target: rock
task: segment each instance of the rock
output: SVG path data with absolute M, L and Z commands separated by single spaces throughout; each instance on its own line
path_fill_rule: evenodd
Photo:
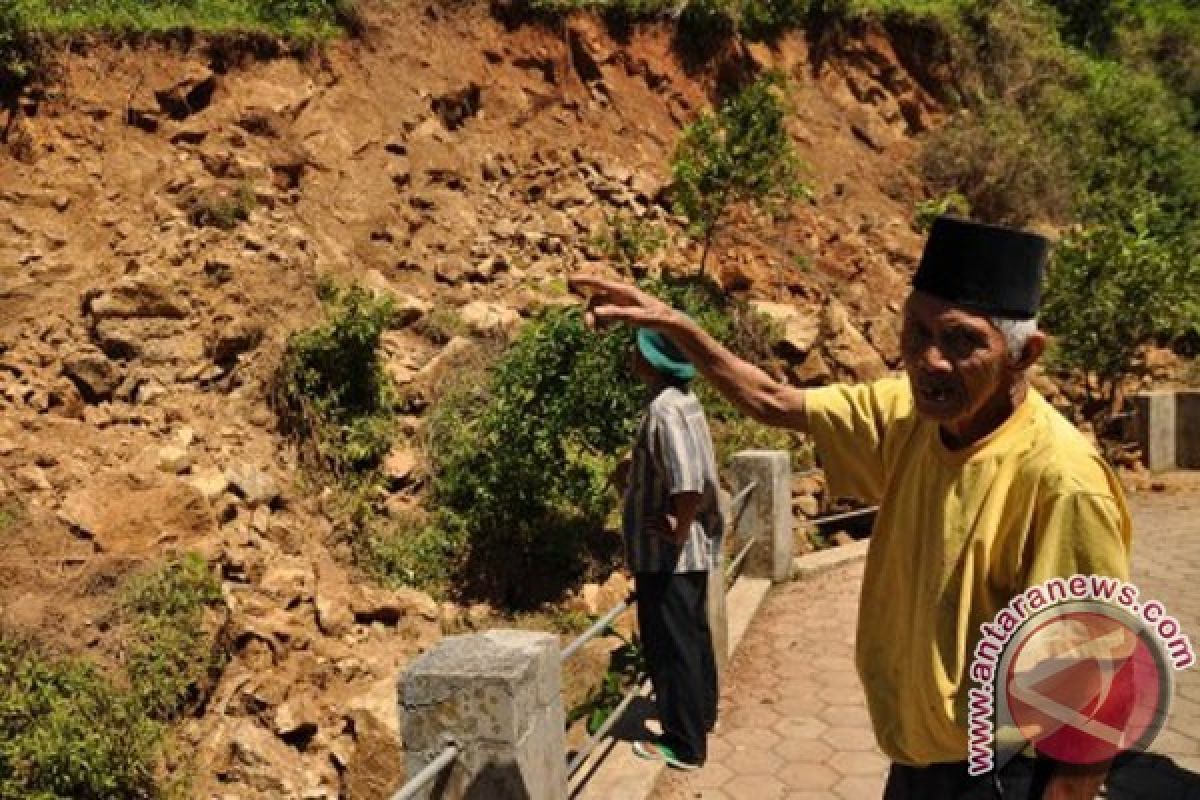
M 215 503 L 227 490 L 230 483 L 221 470 L 214 468 L 207 468 L 192 475 L 187 482 L 194 488 L 210 503 Z
M 307 784 L 300 754 L 268 730 L 259 726 L 253 718 L 241 718 L 231 722 L 224 738 L 229 742 L 225 766 L 217 771 L 218 779 L 223 782 L 244 784 L 254 790 L 278 797 L 298 797 Z
M 753 310 L 767 317 L 780 329 L 781 337 L 776 347 L 781 356 L 799 359 L 803 358 L 811 349 L 815 343 L 820 331 L 820 321 L 815 315 L 803 313 L 792 305 L 762 301 L 752 301 L 750 305 Z
M 399 735 L 375 714 L 361 709 L 350 714 L 355 747 L 345 762 L 343 778 L 343 789 L 347 800 L 373 800 L 392 796 L 399 787 L 403 774 L 401 768 L 404 762 L 404 755 L 401 749 Z
M 435 267 L 434 274 L 436 279 L 443 283 L 454 285 L 462 282 L 470 269 L 469 265 L 464 259 L 457 257 L 447 257 L 438 261 Z
M 512 309 L 502 305 L 480 301 L 474 301 L 460 308 L 459 313 L 463 323 L 472 334 L 482 336 L 506 336 L 514 332 L 520 324 L 521 319 L 519 313 Z
M 94 289 L 85 294 L 84 309 L 95 321 L 111 319 L 156 318 L 182 319 L 188 316 L 190 309 L 188 303 L 164 282 L 153 277 L 128 276 L 121 279 L 112 287 L 104 290 Z
M 412 324 L 431 313 L 433 309 L 433 304 L 418 297 L 401 292 L 377 270 L 369 270 L 364 277 L 363 284 L 378 297 L 387 297 L 391 299 L 393 304 L 393 312 L 392 325 L 402 327 Z
M 824 312 L 824 324 L 829 338 L 826 347 L 829 356 L 835 365 L 840 368 L 856 381 L 866 381 L 878 379 L 887 374 L 887 367 L 880 355 L 850 321 L 846 309 L 836 300 L 831 299 Z
M 402 445 L 397 445 L 390 451 L 381 464 L 381 472 L 392 489 L 396 489 L 411 483 L 419 463 L 417 454 L 410 448 Z
M 801 495 L 793 498 L 793 507 L 796 512 L 810 519 L 818 516 L 820 509 L 818 500 L 814 497 L 810 495 Z
M 191 467 L 193 460 L 187 449 L 177 445 L 168 445 L 159 449 L 157 456 L 158 468 L 172 474 L 181 474 L 187 472 Z
M 271 506 L 279 500 L 281 493 L 277 482 L 270 474 L 250 464 L 242 464 L 225 469 L 225 477 L 231 489 L 246 501 L 248 507 L 255 508 L 261 505 Z
M 833 375 L 826 362 L 818 350 L 813 348 L 802 362 L 791 369 L 791 375 L 796 384 L 800 386 L 817 386 L 826 384 L 832 379 Z
M 97 348 L 89 348 L 78 350 L 63 358 L 62 371 L 75 385 L 87 403 L 97 403 L 111 398 L 116 388 L 122 382 L 122 376 L 118 366 L 111 361 Z
M 173 480 L 163 486 L 145 486 L 128 473 L 110 472 L 98 475 L 87 485 L 67 494 L 58 515 L 77 535 L 91 540 L 98 551 L 115 554 L 142 554 L 150 549 L 170 543 L 189 543 L 215 532 L 216 524 L 208 504 L 197 490 L 183 481 Z
M 25 491 L 46 491 L 54 489 L 44 471 L 39 467 L 31 465 L 17 469 L 14 475 L 18 488 Z
M 319 731 L 318 703 L 316 697 L 290 697 L 287 701 L 276 707 L 272 720 L 272 726 L 275 733 L 286 742 L 302 752 L 306 750 L 308 744 Z
M 342 636 L 350 631 L 354 623 L 354 614 L 350 606 L 350 587 L 345 575 L 341 569 L 328 555 L 322 555 L 314 564 L 316 582 L 314 600 L 318 626 L 328 636 Z
M 290 557 L 277 559 L 268 565 L 259 583 L 260 590 L 276 598 L 285 608 L 290 609 L 300 604 L 312 600 L 315 594 L 316 577 L 312 565 L 306 560 Z
M 386 589 L 363 586 L 356 586 L 350 597 L 350 608 L 356 623 L 363 624 L 378 622 L 394 627 L 407 618 L 418 617 L 428 621 L 438 621 L 440 614 L 438 604 L 428 595 L 417 590 L 408 588 Z
M 206 353 L 216 364 L 231 366 L 241 354 L 251 351 L 259 345 L 263 337 L 263 329 L 261 325 L 241 318 L 231 318 L 226 316 L 218 318 L 205 346 Z

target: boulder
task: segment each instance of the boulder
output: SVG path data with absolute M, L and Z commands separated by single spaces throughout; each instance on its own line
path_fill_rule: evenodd
M 848 312 L 837 300 L 831 299 L 824 311 L 824 324 L 828 338 L 826 347 L 830 360 L 851 378 L 857 381 L 866 381 L 878 379 L 887 374 L 887 367 L 880 355 L 869 343 L 860 331 L 850 322 Z
M 277 482 L 270 474 L 250 464 L 239 464 L 226 469 L 225 476 L 230 488 L 241 497 L 252 508 L 262 505 L 273 505 L 279 500 L 281 493 Z
M 89 484 L 67 493 L 57 517 L 79 536 L 91 540 L 99 552 L 141 554 L 152 548 L 171 542 L 182 543 L 192 542 L 216 531 L 216 524 L 208 503 L 200 492 L 184 481 L 172 480 L 161 486 L 145 486 L 130 475 L 115 472 L 98 475 Z
M 751 309 L 767 317 L 778 327 L 781 337 L 777 345 L 780 355 L 794 359 L 802 359 L 811 349 L 816 342 L 820 331 L 820 321 L 815 315 L 802 312 L 793 306 L 786 304 L 763 301 L 751 301 Z
M 520 324 L 521 318 L 517 311 L 502 305 L 480 301 L 474 301 L 460 308 L 459 313 L 463 323 L 472 334 L 480 336 L 507 336 L 514 332 Z
M 92 289 L 84 295 L 84 308 L 94 321 L 110 319 L 147 318 L 159 318 L 184 319 L 191 311 L 186 300 L 172 289 L 163 281 L 153 276 L 128 276 L 121 279 L 109 289 Z
M 86 402 L 95 403 L 110 399 L 122 380 L 121 369 L 102 352 L 96 348 L 88 347 L 76 351 L 66 356 L 62 364 L 62 373 L 74 383 Z

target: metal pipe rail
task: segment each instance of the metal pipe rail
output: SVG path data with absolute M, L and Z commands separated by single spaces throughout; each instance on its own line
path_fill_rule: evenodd
M 391 800 L 411 800 L 455 760 L 460 753 L 458 744 L 450 743 L 439 755 L 402 786 L 398 792 L 394 794 Z
M 565 661 L 572 657 L 584 644 L 606 631 L 614 619 L 636 602 L 636 592 L 630 592 L 626 599 L 603 615 L 584 632 L 565 647 L 561 653 L 561 660 Z
M 879 506 L 870 506 L 863 508 L 822 517 L 818 517 L 808 520 L 809 524 L 816 525 L 839 521 L 860 516 L 864 516 L 878 511 Z
M 567 767 L 568 778 L 572 778 L 578 771 L 595 748 L 615 725 L 638 694 L 647 686 L 644 682 L 630 688 L 623 696 L 621 701 L 612 711 L 600 727 L 584 744 L 569 761 Z

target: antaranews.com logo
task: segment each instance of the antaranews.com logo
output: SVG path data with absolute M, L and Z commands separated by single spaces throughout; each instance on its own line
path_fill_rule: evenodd
M 1138 588 L 1112 577 L 1076 575 L 1049 580 L 1018 595 L 989 623 L 983 624 L 969 674 L 975 685 L 968 692 L 968 771 L 977 776 L 1001 767 L 1032 744 L 1039 753 L 1065 763 L 1094 765 L 1127 750 L 1146 750 L 1165 725 L 1173 691 L 1173 672 L 1191 667 L 1196 659 L 1189 639 L 1159 601 L 1139 602 Z

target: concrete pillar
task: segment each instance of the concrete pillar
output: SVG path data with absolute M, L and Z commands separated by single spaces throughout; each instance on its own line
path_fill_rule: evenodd
M 1145 465 L 1151 471 L 1173 470 L 1177 465 L 1176 399 L 1174 391 L 1154 391 L 1134 395 L 1136 440 L 1142 452 Z
M 794 538 L 791 493 L 791 456 L 785 451 L 752 450 L 739 452 L 733 456 L 731 465 L 734 487 L 734 496 L 751 483 L 757 484 L 745 504 L 740 518 L 735 518 L 734 539 L 736 553 L 751 537 L 757 537 L 758 541 L 749 554 L 742 571 L 746 576 L 770 579 L 776 583 L 791 580 Z
M 557 800 L 567 797 L 565 718 L 561 692 L 561 667 L 557 637 L 543 633 L 496 629 L 485 633 L 449 637 L 412 663 L 402 679 L 401 715 L 408 776 L 413 776 L 442 751 L 448 738 L 460 745 L 463 750 L 453 764 L 419 796 L 424 800 Z
M 1200 469 L 1200 390 L 1177 390 L 1176 395 L 1175 419 L 1176 427 L 1176 467 L 1184 469 Z

